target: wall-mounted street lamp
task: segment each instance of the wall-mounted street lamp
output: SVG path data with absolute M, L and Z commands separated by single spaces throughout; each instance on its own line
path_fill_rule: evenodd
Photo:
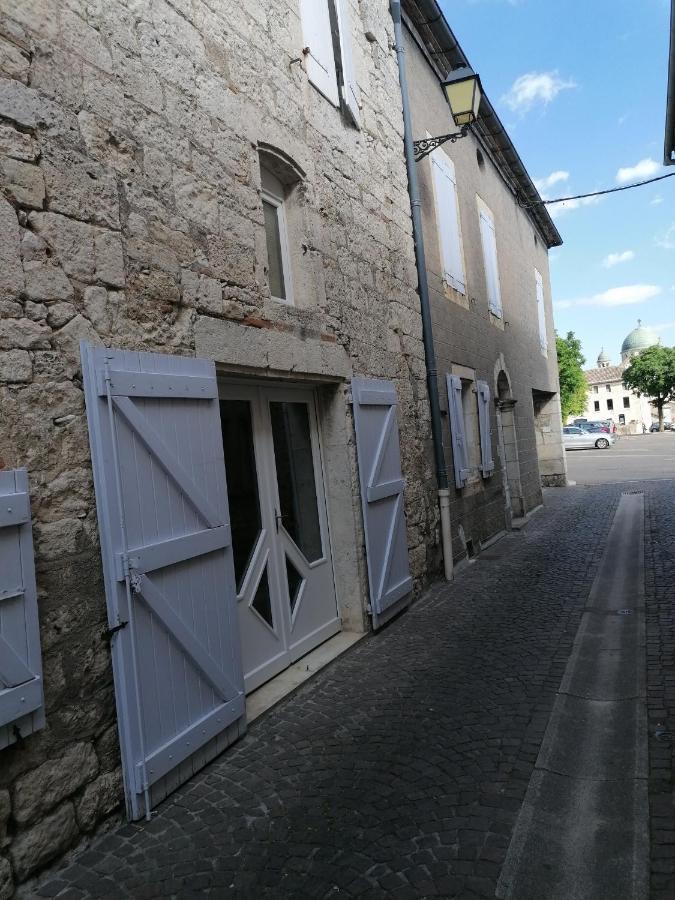
M 453 143 L 467 135 L 469 131 L 469 126 L 477 120 L 482 94 L 482 89 L 479 76 L 469 67 L 460 67 L 449 74 L 442 85 L 452 114 L 453 120 L 459 131 L 435 137 L 414 141 L 415 160 L 419 161 L 439 146 L 449 141 Z

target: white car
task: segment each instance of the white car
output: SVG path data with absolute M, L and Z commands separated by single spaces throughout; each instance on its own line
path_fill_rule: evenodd
M 577 449 L 606 449 L 611 447 L 615 443 L 616 439 L 614 435 L 610 433 L 592 432 L 587 431 L 578 426 L 565 426 L 563 429 L 563 443 L 566 450 Z

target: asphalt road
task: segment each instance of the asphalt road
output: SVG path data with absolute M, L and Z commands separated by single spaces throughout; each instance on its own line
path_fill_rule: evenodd
M 675 431 L 631 436 L 620 436 L 616 443 L 608 450 L 566 450 L 569 480 L 581 484 L 597 484 L 617 482 L 675 478 Z

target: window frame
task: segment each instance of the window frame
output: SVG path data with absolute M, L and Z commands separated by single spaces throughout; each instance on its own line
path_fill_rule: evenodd
M 628 396 L 624 396 L 623 399 L 623 408 L 626 409 L 630 409 L 630 397 Z
M 600 410 L 600 402 L 599 400 L 595 400 L 594 403 L 594 410 L 595 412 L 599 412 Z
M 607 401 L 607 407 L 608 411 L 614 411 L 613 402 L 613 398 L 608 398 Z
M 270 293 L 273 300 L 280 303 L 291 306 L 295 305 L 294 298 L 292 268 L 288 231 L 288 223 L 285 209 L 286 197 L 279 196 L 266 187 L 261 187 L 261 200 L 276 208 L 277 212 L 277 223 L 279 230 L 279 236 L 282 270 L 282 276 L 286 297 L 282 298 L 272 294 L 270 285 Z M 269 249 L 266 232 L 265 234 L 265 243 L 268 256 L 267 263 L 268 285 L 269 287 Z M 261 179 L 264 171 L 270 179 L 280 180 L 268 169 L 261 169 Z

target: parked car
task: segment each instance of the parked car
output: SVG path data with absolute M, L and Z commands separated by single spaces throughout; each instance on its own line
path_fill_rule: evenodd
M 566 450 L 577 449 L 609 449 L 616 441 L 615 435 L 609 433 L 604 433 L 592 432 L 578 426 L 565 426 L 563 429 L 563 445 Z
M 671 431 L 675 430 L 671 422 L 664 422 L 664 431 Z M 650 432 L 659 432 L 659 426 L 658 422 L 653 422 L 650 428 Z
M 582 429 L 592 433 L 596 433 L 600 432 L 605 433 L 611 433 L 611 429 L 606 423 L 602 422 L 588 422 L 583 425 L 579 425 Z

